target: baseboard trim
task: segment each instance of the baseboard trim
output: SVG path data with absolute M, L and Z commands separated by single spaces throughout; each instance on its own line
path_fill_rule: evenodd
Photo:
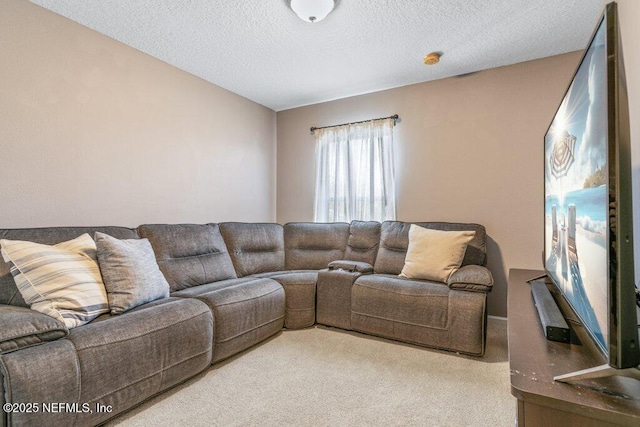
M 502 317 L 498 316 L 488 315 L 488 318 L 494 319 L 496 320 L 507 321 L 507 318 L 506 317 Z

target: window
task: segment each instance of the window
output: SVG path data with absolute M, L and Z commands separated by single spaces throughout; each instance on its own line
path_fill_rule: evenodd
M 393 137 L 394 117 L 360 123 L 319 129 L 315 130 L 316 146 L 316 185 L 314 214 L 316 222 L 349 222 L 353 220 L 394 220 L 396 213 L 393 152 Z

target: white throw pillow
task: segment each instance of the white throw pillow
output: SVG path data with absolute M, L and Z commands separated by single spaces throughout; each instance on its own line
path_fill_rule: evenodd
M 86 233 L 77 238 L 51 246 L 26 241 L 0 240 L 1 252 L 2 256 L 9 267 L 18 289 L 25 301 L 31 308 L 61 321 L 69 328 L 80 326 L 109 311 L 107 296 L 96 258 L 96 245 L 92 238 Z
M 409 231 L 409 243 L 404 266 L 399 276 L 407 278 L 429 280 L 447 283 L 450 276 L 459 269 L 464 257 L 468 243 L 475 237 L 475 231 L 445 231 L 428 229 L 412 224 Z

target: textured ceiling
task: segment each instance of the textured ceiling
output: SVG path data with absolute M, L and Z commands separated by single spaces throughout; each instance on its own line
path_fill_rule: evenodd
M 277 111 L 314 103 L 472 72 L 577 50 L 585 48 L 605 0 L 340 0 L 332 14 L 318 24 L 303 22 L 289 9 L 285 0 L 32 0 L 31 1 L 186 71 Z M 422 56 L 431 51 L 443 52 L 440 63 L 434 66 L 424 66 Z

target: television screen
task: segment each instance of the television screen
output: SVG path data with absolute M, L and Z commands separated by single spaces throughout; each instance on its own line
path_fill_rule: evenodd
M 545 136 L 545 247 L 544 254 L 545 268 L 603 352 L 609 352 L 609 288 L 608 281 L 609 265 L 608 248 L 609 244 L 608 195 L 607 134 L 608 130 L 606 26 L 604 19 L 599 25 L 569 88 Z

